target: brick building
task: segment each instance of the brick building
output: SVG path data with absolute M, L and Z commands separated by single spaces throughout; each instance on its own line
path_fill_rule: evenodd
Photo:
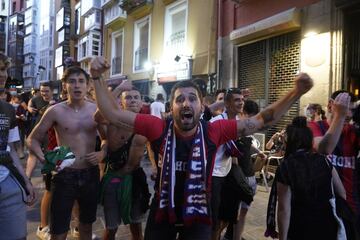
M 257 0 L 218 0 L 218 85 L 223 87 L 234 86 L 251 89 L 253 98 L 263 107 L 273 102 L 291 88 L 294 76 L 300 71 L 309 73 L 315 80 L 315 87 L 295 104 L 277 126 L 268 131 L 268 136 L 275 131 L 283 127 L 295 116 L 302 114 L 304 107 L 311 102 L 322 104 L 325 109 L 328 97 L 336 89 L 347 89 L 358 95 L 360 84 L 359 74 L 360 66 L 359 62 L 360 46 L 359 40 L 360 32 L 355 23 L 360 19 L 360 1 L 356 0 L 343 1 L 339 0 L 309 0 L 297 1 L 283 0 L 275 1 Z

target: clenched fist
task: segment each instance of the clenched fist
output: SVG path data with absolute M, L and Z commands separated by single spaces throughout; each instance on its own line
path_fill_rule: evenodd
M 90 73 L 92 78 L 96 78 L 101 77 L 101 76 L 104 72 L 110 68 L 110 64 L 107 62 L 105 58 L 101 57 L 96 57 L 92 59 L 90 66 Z
M 305 73 L 301 73 L 295 77 L 295 90 L 301 95 L 302 95 L 309 91 L 313 86 L 313 81 L 311 77 L 307 74 Z

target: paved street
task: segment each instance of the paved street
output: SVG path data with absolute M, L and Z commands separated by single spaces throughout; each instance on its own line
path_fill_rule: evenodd
M 249 211 L 247 218 L 247 222 L 245 228 L 245 232 L 243 236 L 246 240 L 256 240 L 267 239 L 263 236 L 265 227 L 268 193 L 266 193 L 265 188 L 259 185 L 255 199 L 252 206 Z M 28 209 L 28 239 L 33 240 L 37 239 L 36 234 L 36 230 L 40 220 L 40 198 L 44 190 L 44 184 L 43 184 L 40 172 L 40 168 L 39 165 L 33 175 L 32 181 L 37 191 L 38 195 L 38 200 L 36 204 Z M 101 238 L 104 227 L 104 220 L 102 208 L 100 205 L 97 212 L 97 219 L 93 227 L 93 231 L 98 237 L 99 240 Z M 117 239 L 125 240 L 130 239 L 130 233 L 127 226 L 122 225 L 119 229 L 117 235 Z M 144 168 L 148 175 L 150 169 L 149 164 L 145 163 Z M 69 233 L 68 240 L 72 240 L 73 239 Z M 145 218 L 143 224 L 143 230 L 145 226 Z M 152 182 L 149 179 L 148 182 Z

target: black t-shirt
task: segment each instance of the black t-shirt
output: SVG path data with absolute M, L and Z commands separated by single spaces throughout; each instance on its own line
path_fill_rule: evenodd
M 7 146 L 8 142 L 9 130 L 15 127 L 16 125 L 16 120 L 15 111 L 12 105 L 8 103 L 1 100 L 0 101 L 0 151 L 6 151 Z
M 41 117 L 44 113 L 46 109 L 49 105 L 49 102 L 44 100 L 43 97 L 39 96 L 38 96 L 31 98 L 32 103 L 32 107 L 36 108 L 38 110 L 36 114 L 34 115 L 33 115 L 36 119 L 35 123 L 38 123 L 40 121 Z

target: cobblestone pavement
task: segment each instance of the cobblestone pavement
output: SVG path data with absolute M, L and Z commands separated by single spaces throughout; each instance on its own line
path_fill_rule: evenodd
M 267 202 L 269 193 L 265 191 L 265 188 L 261 186 L 258 186 L 258 190 L 253 203 L 248 213 L 247 218 L 244 235 L 243 233 L 243 238 L 247 240 L 257 240 L 266 239 L 264 236 L 266 218 L 266 214 Z M 40 221 L 40 202 L 42 194 L 44 191 L 44 184 L 40 172 L 40 167 L 38 166 L 34 172 L 34 176 L 32 179 L 33 184 L 36 188 L 38 199 L 35 205 L 28 208 L 27 215 L 27 220 L 28 235 L 27 239 L 32 240 L 38 239 L 36 236 L 36 231 Z M 98 238 L 96 239 L 101 239 L 102 234 L 104 227 L 104 218 L 103 211 L 100 205 L 97 212 L 97 219 L 93 226 L 93 232 Z M 116 239 L 120 240 L 124 240 L 131 239 L 129 230 L 127 226 L 122 225 L 119 228 Z M 142 163 L 145 171 L 149 177 L 150 171 L 150 164 L 146 163 Z M 143 230 L 145 227 L 146 217 L 143 221 Z M 73 240 L 70 233 L 69 232 L 68 240 Z M 147 183 L 154 184 L 149 178 Z M 151 191 L 153 186 L 150 186 Z

